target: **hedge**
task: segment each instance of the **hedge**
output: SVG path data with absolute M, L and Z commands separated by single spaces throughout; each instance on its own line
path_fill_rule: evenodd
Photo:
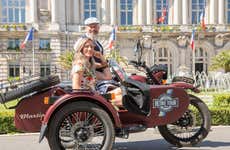
M 212 125 L 230 125 L 230 108 L 228 107 L 225 108 L 221 107 L 223 108 L 219 107 L 212 107 L 214 108 L 210 108 L 211 115 L 212 119 Z
M 212 125 L 230 125 L 230 107 L 224 108 L 210 107 L 212 108 L 209 108 L 211 113 L 212 119 Z M 19 132 L 15 127 L 14 124 L 14 112 L 0 112 L 0 134 L 12 133 Z
M 213 106 L 222 107 L 230 107 L 230 93 L 224 93 L 220 94 L 213 94 Z
M 220 125 L 218 124 L 225 125 L 230 125 L 230 93 L 220 93 L 218 94 L 213 94 L 213 97 L 212 108 L 209 108 L 213 111 L 211 111 L 212 117 L 212 124 L 215 125 Z
M 14 123 L 14 112 L 11 112 L 4 111 L 0 112 L 0 134 L 13 133 L 17 132 L 19 131 L 15 128 Z

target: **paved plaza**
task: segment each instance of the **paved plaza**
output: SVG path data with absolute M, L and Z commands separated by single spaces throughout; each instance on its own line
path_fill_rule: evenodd
M 175 150 L 179 148 L 174 147 L 166 142 L 161 136 L 156 129 L 149 129 L 145 132 L 131 134 L 129 139 L 124 139 L 116 138 L 116 141 L 113 150 Z M 33 134 L 29 134 L 9 135 L 1 135 L 0 138 L 0 150 L 13 150 L 17 149 L 30 150 L 49 150 L 48 144 L 46 139 L 41 142 L 43 143 L 39 144 L 38 141 L 39 133 L 33 133 Z M 219 126 L 215 127 L 212 127 L 212 130 L 206 139 L 200 144 L 195 147 L 186 147 L 178 149 L 180 150 L 229 150 L 230 148 L 230 126 Z

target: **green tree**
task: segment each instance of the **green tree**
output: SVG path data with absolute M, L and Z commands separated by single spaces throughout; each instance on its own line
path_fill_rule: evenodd
M 212 58 L 211 67 L 210 65 L 210 70 L 224 69 L 226 73 L 229 72 L 230 72 L 230 50 L 226 50 L 219 53 L 219 54 Z
M 59 61 L 62 68 L 62 69 L 66 70 L 70 70 L 72 67 L 72 63 L 74 55 L 74 50 L 67 50 L 59 56 Z
M 124 57 L 120 55 L 120 50 L 118 49 L 114 49 L 110 50 L 110 52 L 107 56 L 106 54 L 106 59 L 112 59 L 116 60 L 119 64 L 121 63 L 125 63 L 123 64 L 127 65 L 127 58 Z

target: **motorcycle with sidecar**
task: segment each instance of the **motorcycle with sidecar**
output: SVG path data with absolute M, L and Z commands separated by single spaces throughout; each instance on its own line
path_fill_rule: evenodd
M 147 128 L 158 127 L 161 135 L 170 143 L 178 147 L 187 146 L 193 146 L 201 142 L 208 134 L 210 130 L 210 113 L 207 107 L 201 100 L 194 96 L 188 94 L 185 88 L 169 85 L 153 85 L 144 83 L 130 78 L 120 66 L 114 61 L 110 61 L 111 69 L 113 73 L 118 81 L 117 85 L 122 89 L 122 97 L 123 106 L 117 109 L 111 102 L 114 98 L 113 93 L 99 93 L 94 91 L 84 90 L 72 90 L 71 86 L 60 84 L 58 76 L 51 76 L 44 78 L 29 81 L 27 85 L 19 86 L 10 91 L 6 90 L 0 94 L 0 102 L 4 104 L 16 98 L 21 97 L 17 105 L 11 108 L 15 109 L 15 125 L 17 129 L 26 132 L 40 132 L 39 143 L 45 137 L 47 138 L 49 145 L 52 150 L 73 149 L 98 149 L 107 150 L 112 149 L 115 137 L 128 138 L 129 133 L 145 131 Z

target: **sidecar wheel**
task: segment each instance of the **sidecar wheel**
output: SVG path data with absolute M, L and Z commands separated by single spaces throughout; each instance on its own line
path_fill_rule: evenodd
M 113 143 L 115 139 L 115 135 L 113 123 L 108 114 L 101 108 L 95 104 L 88 102 L 74 102 L 65 105 L 56 112 L 53 117 L 49 125 L 47 137 L 49 145 L 51 150 L 75 149 L 78 150 L 108 150 L 112 149 Z
M 204 102 L 197 97 L 190 95 L 190 102 L 189 109 L 184 114 L 177 122 L 170 124 L 159 126 L 158 127 L 160 133 L 164 138 L 169 143 L 178 147 L 191 146 L 193 146 L 201 142 L 208 134 L 210 130 L 211 124 L 211 116 L 208 108 Z

